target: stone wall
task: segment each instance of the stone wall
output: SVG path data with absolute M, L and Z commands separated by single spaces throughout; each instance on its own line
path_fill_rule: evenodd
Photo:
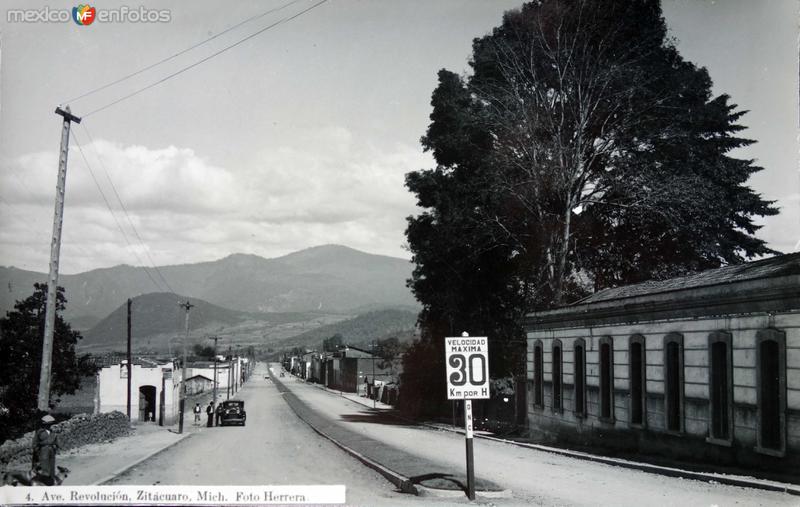
M 61 451 L 70 449 L 93 443 L 106 441 L 129 434 L 129 422 L 126 415 L 118 411 L 92 415 L 80 414 L 60 423 L 53 425 L 53 431 L 57 432 Z M 17 462 L 30 462 L 32 454 L 32 441 L 34 432 L 29 432 L 18 439 L 5 442 L 0 448 L 0 463 L 4 468 L 8 463 Z

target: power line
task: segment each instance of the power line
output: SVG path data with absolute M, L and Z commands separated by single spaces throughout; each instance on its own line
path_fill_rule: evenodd
M 271 9 L 246 19 L 220 32 L 189 47 L 160 60 L 152 64 L 139 69 L 129 74 L 123 76 L 115 80 L 93 89 L 75 97 L 69 99 L 62 102 L 61 104 L 72 103 L 81 99 L 131 78 L 178 57 L 219 37 L 245 24 L 275 12 L 279 11 L 296 3 L 302 0 L 293 0 L 279 7 Z
M 274 27 L 295 19 L 327 2 L 329 0 L 321 0 L 315 4 L 289 17 L 284 18 L 230 45 L 223 48 L 200 60 L 178 70 L 157 81 L 139 89 L 83 115 L 83 119 L 115 105 L 136 95 L 156 86 L 193 68 L 249 40 Z
M 159 291 L 163 290 L 161 286 L 155 280 L 144 265 L 145 264 L 138 255 L 123 229 L 119 221 L 113 211 L 95 176 L 90 164 L 77 138 L 76 132 L 74 132 L 73 137 L 81 155 L 94 182 L 97 187 L 104 202 L 122 235 L 132 252 L 139 262 L 147 275 Z
M 150 255 L 149 249 L 142 239 L 129 214 L 110 176 L 110 174 L 105 165 L 96 147 L 96 144 L 87 127 L 83 124 L 83 128 L 87 135 L 95 151 L 97 157 L 116 198 L 139 242 L 143 248 L 145 254 L 149 260 L 151 265 L 156 272 L 158 276 L 167 288 L 174 294 L 173 290 Z

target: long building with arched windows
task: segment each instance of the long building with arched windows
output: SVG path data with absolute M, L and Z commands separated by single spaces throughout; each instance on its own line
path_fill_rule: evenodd
M 719 464 L 755 467 L 778 471 L 800 470 L 800 254 L 790 254 L 672 279 L 603 290 L 570 306 L 528 315 L 525 322 L 527 337 L 527 407 L 529 431 L 534 439 L 575 443 Z

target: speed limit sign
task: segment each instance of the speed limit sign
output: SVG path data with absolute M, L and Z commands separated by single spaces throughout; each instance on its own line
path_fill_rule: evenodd
M 447 388 L 448 399 L 489 399 L 488 337 L 477 337 L 461 336 L 461 337 L 445 337 Z

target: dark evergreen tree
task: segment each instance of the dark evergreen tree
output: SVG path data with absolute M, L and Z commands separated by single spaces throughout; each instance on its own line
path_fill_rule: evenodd
M 335 352 L 344 345 L 344 341 L 342 335 L 337 333 L 332 336 L 323 340 L 323 344 L 322 347 L 324 352 Z
M 215 347 L 208 345 L 194 344 L 193 349 L 193 354 L 196 359 L 213 360 L 215 355 Z
M 438 167 L 408 174 L 406 182 L 424 212 L 410 218 L 406 234 L 416 267 L 409 285 L 423 306 L 420 318 L 423 338 L 407 355 L 409 360 L 423 360 L 447 334 L 489 335 L 492 376 L 522 372 L 523 342 L 521 319 L 525 312 L 575 300 L 593 290 L 738 262 L 773 252 L 757 237 L 753 218 L 778 212 L 745 184 L 750 175 L 759 170 L 751 161 L 731 158 L 730 151 L 753 142 L 739 137 L 741 113 L 726 95 L 712 97 L 708 71 L 682 59 L 669 38 L 658 0 L 542 0 L 505 14 L 502 25 L 473 43 L 472 74 L 464 78 L 443 69 L 433 94 L 431 122 L 421 144 L 433 154 Z M 444 371 L 408 363 L 406 368 L 430 379 L 404 375 L 404 385 L 431 382 L 444 386 Z M 428 367 L 440 360 L 430 357 Z
M 0 398 L 0 403 L 4 409 L 0 415 L 0 441 L 31 429 L 38 415 L 37 405 L 42 355 L 47 285 L 37 283 L 31 296 L 21 301 L 17 301 L 13 310 L 0 320 Z M 67 302 L 62 286 L 57 288 L 56 316 L 52 349 L 51 406 L 55 406 L 59 395 L 73 393 L 80 385 L 80 377 L 94 374 L 96 370 L 89 360 L 89 355 L 76 356 L 75 347 L 81 337 L 58 313 L 63 311 Z

